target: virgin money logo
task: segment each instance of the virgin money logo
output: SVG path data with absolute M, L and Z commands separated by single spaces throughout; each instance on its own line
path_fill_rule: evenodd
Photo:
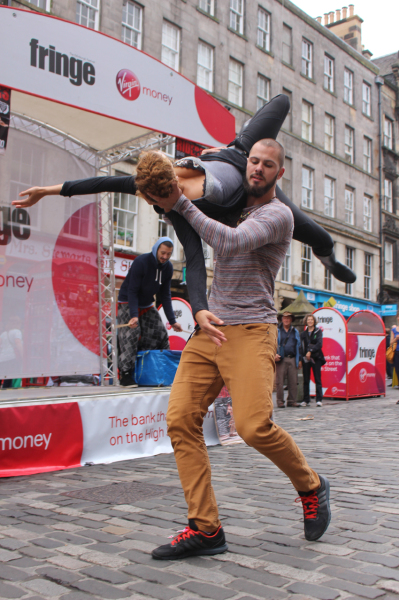
M 364 368 L 362 368 L 359 373 L 359 379 L 361 383 L 365 383 L 367 379 L 367 370 Z
M 130 101 L 136 100 L 140 94 L 141 88 L 140 83 L 136 75 L 132 71 L 125 69 L 121 69 L 118 73 L 116 77 L 116 85 L 119 92 L 124 98 Z

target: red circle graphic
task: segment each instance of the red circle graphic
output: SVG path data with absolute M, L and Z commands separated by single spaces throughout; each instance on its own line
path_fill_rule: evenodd
M 122 97 L 130 101 L 134 101 L 139 97 L 141 89 L 140 83 L 136 75 L 131 71 L 127 69 L 123 69 L 118 72 L 116 79 L 116 85 L 118 90 Z

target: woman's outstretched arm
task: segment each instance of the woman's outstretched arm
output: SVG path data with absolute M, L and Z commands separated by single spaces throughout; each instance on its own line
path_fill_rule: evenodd
M 12 201 L 12 205 L 25 208 L 32 206 L 38 202 L 45 196 L 58 195 L 71 197 L 72 196 L 94 194 L 106 192 L 117 192 L 136 195 L 137 189 L 134 176 L 104 176 L 64 182 L 65 183 L 52 186 L 36 186 L 19 193 L 20 199 Z

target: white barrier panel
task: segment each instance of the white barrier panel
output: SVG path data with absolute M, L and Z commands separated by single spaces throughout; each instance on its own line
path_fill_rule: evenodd
M 14 8 L 0 7 L 0 34 L 3 48 L 7 48 L 8 61 L 2 61 L 1 74 L 1 85 L 78 108 L 207 145 L 216 146 L 232 141 L 235 136 L 235 118 L 221 104 L 199 87 L 166 65 L 127 44 L 91 29 L 53 17 Z
M 95 195 L 80 198 L 48 197 L 29 209 L 11 207 L 11 201 L 17 199 L 19 193 L 32 185 L 44 185 L 54 182 L 95 176 L 95 169 L 66 151 L 27 133 L 10 128 L 7 151 L 0 162 L 0 378 L 16 378 L 95 373 L 100 372 L 96 212 Z
M 72 402 L 0 408 L 0 477 L 18 476 L 75 467 L 89 463 L 98 464 L 151 456 L 162 453 L 172 453 L 172 448 L 166 426 L 166 415 L 170 391 L 150 393 L 102 396 L 91 399 Z M 207 446 L 219 444 L 213 413 L 213 406 L 211 406 L 204 420 L 204 435 Z

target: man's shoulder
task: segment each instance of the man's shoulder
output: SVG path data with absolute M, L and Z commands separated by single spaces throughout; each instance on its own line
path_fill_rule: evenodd
M 289 222 L 293 222 L 293 214 L 290 208 L 276 198 L 275 198 L 266 204 L 265 204 L 258 210 L 254 216 L 261 218 L 265 218 L 270 219 L 271 216 L 275 216 L 277 219 Z

